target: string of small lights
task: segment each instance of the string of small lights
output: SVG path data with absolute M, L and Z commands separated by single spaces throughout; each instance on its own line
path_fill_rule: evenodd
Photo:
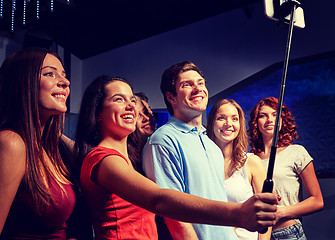
M 0 3 L 0 18 L 4 17 L 3 16 L 3 3 L 4 5 L 3 0 L 1 0 Z
M 22 25 L 25 26 L 26 26 L 27 6 L 29 4 L 32 2 L 36 2 L 33 4 L 36 4 L 36 20 L 39 20 L 40 18 L 40 0 L 23 0 L 22 4 Z M 11 1 L 11 8 L 10 10 L 11 14 L 11 18 L 10 31 L 13 32 L 14 32 L 15 19 L 15 15 L 17 8 L 17 0 L 9 0 L 7 1 Z M 4 4 L 6 0 L 0 0 L 0 20 L 4 18 Z M 54 0 L 50 0 L 50 11 L 51 13 L 54 12 Z M 65 1 L 68 5 L 70 4 L 70 0 L 62 0 Z

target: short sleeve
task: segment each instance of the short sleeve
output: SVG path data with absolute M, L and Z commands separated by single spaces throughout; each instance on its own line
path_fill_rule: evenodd
M 312 161 L 313 161 L 313 158 L 312 158 L 304 147 L 300 145 L 294 145 L 295 149 L 293 150 L 296 152 L 297 156 L 295 163 L 295 167 L 298 174 L 300 175 L 307 165 Z
M 112 155 L 116 155 L 121 157 L 125 160 L 127 164 L 129 164 L 126 158 L 120 153 L 117 150 L 113 149 L 106 148 L 101 146 L 98 146 L 91 150 L 91 151 L 85 158 L 82 165 L 80 178 L 81 184 L 84 184 L 88 186 L 95 186 L 95 184 L 91 179 L 92 172 L 95 166 L 96 166 L 106 157 Z
M 157 144 L 149 144 L 147 143 L 144 148 L 142 158 L 142 162 L 144 171 L 147 177 L 152 180 L 156 182 L 160 187 L 172 189 L 184 192 L 186 192 L 184 181 L 185 180 L 182 161 L 180 159 L 175 149 L 164 146 Z

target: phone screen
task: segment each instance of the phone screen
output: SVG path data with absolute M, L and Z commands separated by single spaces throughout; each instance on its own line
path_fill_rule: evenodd
M 289 0 L 264 0 L 265 10 L 265 15 L 271 19 L 279 21 L 282 21 L 286 23 L 289 23 L 290 19 L 290 8 L 288 12 L 287 13 L 287 9 L 284 6 L 286 5 L 282 5 Z M 304 14 L 303 10 L 299 5 L 294 12 L 294 17 L 293 22 L 294 20 L 294 26 L 301 28 L 305 28 Z M 300 4 L 300 2 L 293 0 L 292 1 L 297 3 Z M 284 18 L 281 16 L 285 16 Z

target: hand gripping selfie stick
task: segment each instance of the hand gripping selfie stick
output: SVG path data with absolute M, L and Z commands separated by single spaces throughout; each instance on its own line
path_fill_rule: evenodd
M 266 180 L 265 180 L 263 185 L 262 192 L 267 192 L 271 193 L 273 190 L 273 173 L 276 154 L 278 136 L 280 127 L 280 123 L 283 101 L 284 93 L 285 89 L 286 77 L 288 64 L 290 49 L 292 36 L 294 21 L 294 14 L 297 7 L 300 7 L 300 3 L 292 0 L 293 1 L 289 0 L 281 5 L 282 10 L 283 8 L 283 13 L 282 17 L 286 17 L 288 15 L 286 10 L 290 10 L 290 14 L 289 29 L 287 41 L 285 57 L 282 76 L 280 89 L 278 101 L 277 112 L 274 131 L 271 148 Z M 266 228 L 259 232 L 262 233 L 266 233 L 268 229 Z

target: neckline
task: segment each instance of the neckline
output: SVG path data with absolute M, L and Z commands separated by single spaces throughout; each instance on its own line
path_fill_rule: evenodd
M 283 152 L 287 150 L 285 149 L 287 149 L 294 144 L 291 144 L 287 146 L 278 152 L 276 153 L 276 157 L 282 153 Z M 270 157 L 262 159 L 261 158 L 262 162 L 264 160 L 269 160 Z

